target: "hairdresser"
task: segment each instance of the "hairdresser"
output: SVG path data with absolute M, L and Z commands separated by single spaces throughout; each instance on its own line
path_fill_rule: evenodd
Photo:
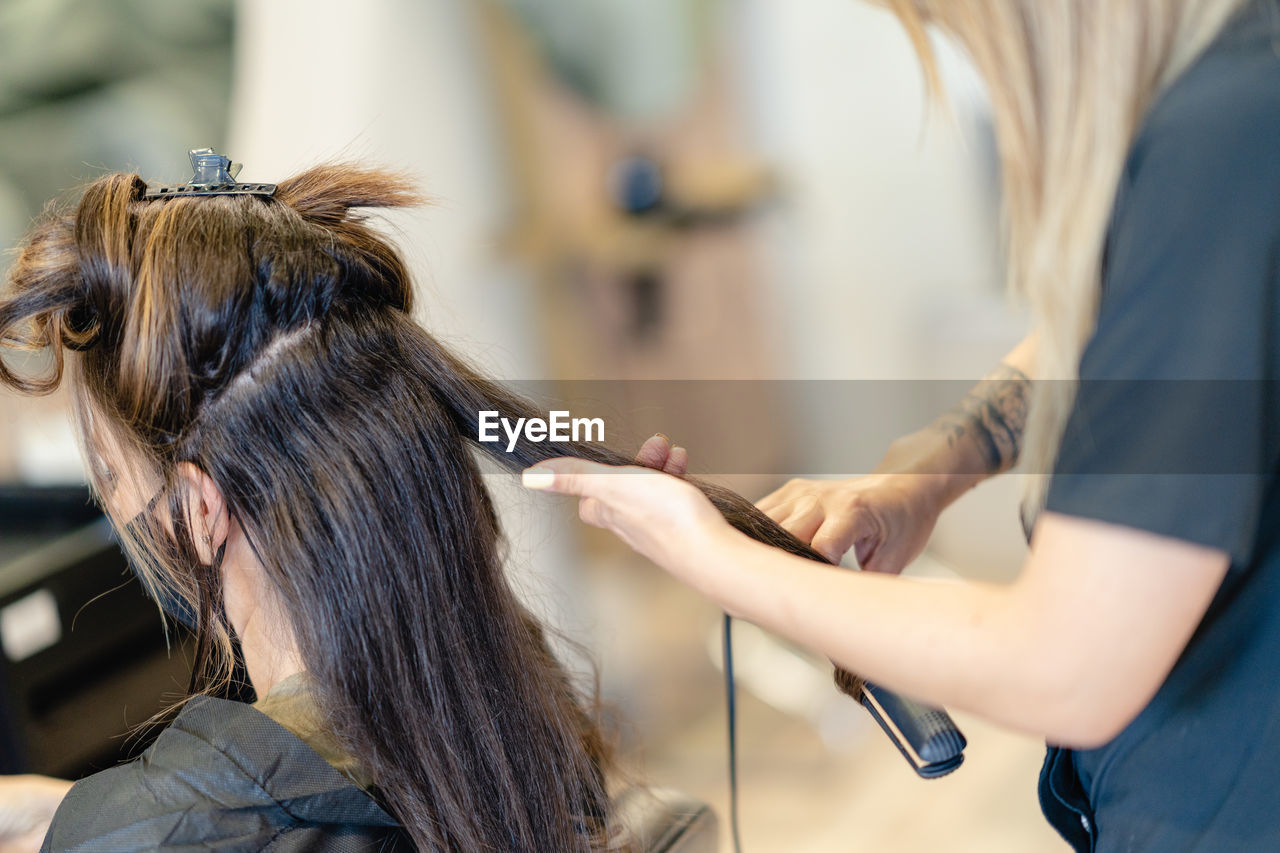
M 1032 307 L 1035 331 L 954 412 L 893 444 L 875 473 L 848 481 L 791 481 L 758 505 L 835 562 L 851 548 L 864 572 L 828 570 L 750 541 L 728 526 L 699 492 L 670 474 L 557 459 L 525 472 L 528 486 L 579 496 L 582 520 L 608 530 L 728 611 L 822 652 L 839 664 L 891 689 L 1045 737 L 1049 747 L 1039 786 L 1044 814 L 1078 851 L 1280 851 L 1280 491 L 1278 481 L 1280 342 L 1280 9 L 1273 0 L 987 0 L 891 0 L 934 80 L 925 27 L 935 26 L 964 46 L 988 84 L 1000 154 L 1012 285 Z M 940 512 L 965 491 L 1020 460 L 1031 484 L 1022 513 L 1031 531 L 1029 556 L 1011 585 L 930 583 L 897 575 L 923 548 Z

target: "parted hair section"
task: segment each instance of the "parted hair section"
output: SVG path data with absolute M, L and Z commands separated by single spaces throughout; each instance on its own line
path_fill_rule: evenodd
M 230 676 L 235 641 L 223 609 L 219 560 L 201 559 L 180 468 L 186 462 L 209 475 L 258 558 L 293 630 L 322 714 L 421 850 L 612 850 L 607 788 L 612 762 L 593 695 L 584 694 L 552 653 L 543 628 L 519 601 L 502 570 L 500 522 L 477 465 L 480 452 L 513 471 L 561 454 L 626 465 L 630 457 L 594 444 L 520 442 L 511 453 L 476 441 L 479 411 L 532 418 L 546 414 L 467 365 L 412 319 L 413 286 L 401 255 L 365 218 L 363 211 L 421 203 L 412 181 L 396 174 L 349 165 L 326 165 L 280 182 L 274 198 L 245 195 L 146 200 L 137 175 L 111 174 L 89 185 L 78 203 L 47 211 L 20 248 L 0 299 L 0 380 L 25 393 L 48 393 L 65 382 L 74 404 L 91 483 L 146 586 L 192 615 L 198 641 L 192 692 L 214 689 Z M 822 559 L 732 491 L 698 483 L 734 527 L 761 541 L 816 560 Z M 19 349 L 43 353 L 43 372 L 15 366 Z

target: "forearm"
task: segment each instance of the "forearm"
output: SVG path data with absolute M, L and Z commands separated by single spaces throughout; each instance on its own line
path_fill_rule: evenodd
M 1104 521 L 1044 511 L 1038 521 L 1030 553 L 1016 582 L 1006 586 L 904 579 L 871 572 L 849 572 L 766 545 L 738 531 L 703 492 L 686 480 L 639 468 L 618 469 L 580 459 L 555 459 L 524 472 L 525 486 L 578 496 L 582 521 L 611 530 L 629 545 L 725 609 L 818 651 L 851 672 L 930 703 L 953 706 L 1070 746 L 1097 746 L 1114 737 L 1146 706 L 1173 667 L 1219 589 L 1231 562 L 1228 552 Z M 894 524 L 868 517 L 894 537 Z
M 1061 677 L 1070 665 L 1054 659 L 1058 648 L 1034 621 L 1015 587 L 922 580 L 824 568 L 734 535 L 719 545 L 718 567 L 705 560 L 688 568 L 685 578 L 729 612 L 822 653 L 841 666 L 883 686 L 930 703 L 972 712 L 1004 725 L 1062 741 L 1078 740 L 1075 726 L 1085 712 L 1071 679 Z
M 1035 340 L 1030 336 L 1009 353 L 997 368 L 975 385 L 960 403 L 931 424 L 894 442 L 875 472 L 912 474 L 926 483 L 942 508 L 988 477 L 1010 469 L 1017 461 L 1029 406 L 1031 373 L 1035 354 Z

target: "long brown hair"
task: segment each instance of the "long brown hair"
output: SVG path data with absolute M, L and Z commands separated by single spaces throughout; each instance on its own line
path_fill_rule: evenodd
M 265 569 L 292 627 L 323 716 L 369 774 L 380 794 L 422 850 L 603 850 L 608 809 L 604 783 L 611 761 L 591 705 L 552 656 L 540 626 L 513 594 L 501 567 L 499 522 L 471 451 L 477 448 L 513 471 L 554 456 L 576 455 L 618 465 L 630 460 L 598 445 L 520 443 L 511 453 L 475 443 L 480 410 L 530 418 L 545 413 L 468 367 L 411 319 L 413 289 L 402 258 L 355 210 L 415 204 L 411 182 L 393 175 L 349 166 L 324 166 L 281 182 L 274 198 L 239 196 L 146 200 L 137 175 L 111 174 L 90 185 L 77 206 L 50 211 L 27 237 L 0 302 L 0 345 L 46 351 L 52 363 L 42 377 L 17 371 L 0 358 L 0 381 L 29 393 L 53 391 L 67 370 L 85 452 L 92 463 L 90 477 L 141 576 L 158 596 L 175 598 L 194 614 L 199 646 L 193 692 L 226 683 L 233 658 L 232 632 L 223 611 L 220 569 L 199 560 L 176 467 L 189 462 L 212 478 Z M 734 525 L 757 539 L 822 560 L 733 492 L 702 486 Z M 126 482 L 172 523 L 122 518 L 109 492 Z

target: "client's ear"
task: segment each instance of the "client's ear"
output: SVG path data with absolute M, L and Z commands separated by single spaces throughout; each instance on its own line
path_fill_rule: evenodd
M 183 462 L 178 465 L 176 472 L 187 493 L 185 503 L 188 527 L 194 540 L 194 545 L 201 561 L 206 564 L 212 563 L 219 548 L 225 543 L 229 530 L 229 516 L 223 496 L 213 480 L 204 472 L 191 463 Z

